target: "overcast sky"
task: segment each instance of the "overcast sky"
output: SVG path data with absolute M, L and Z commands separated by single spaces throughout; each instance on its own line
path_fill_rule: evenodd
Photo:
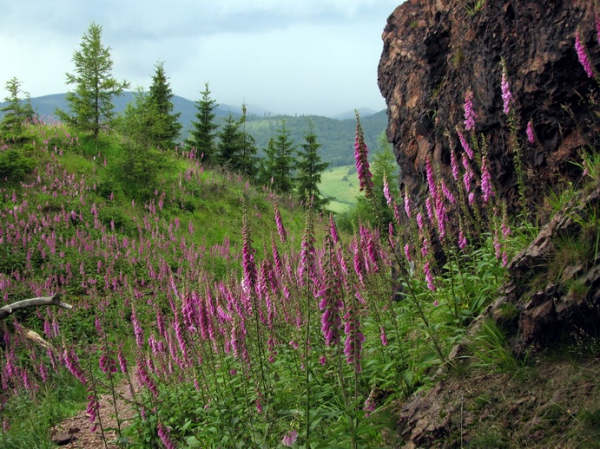
M 73 90 L 65 82 L 65 73 L 74 73 L 73 53 L 80 48 L 81 39 L 92 21 L 102 25 L 102 43 L 111 49 L 114 77 L 129 81 L 132 87 L 149 87 L 156 62 L 162 60 L 174 94 L 197 101 L 205 82 L 209 82 L 213 98 L 221 104 L 236 106 L 245 103 L 258 106 L 272 113 L 333 115 L 365 106 L 377 111 L 386 108 L 377 86 L 377 66 L 382 49 L 381 35 L 388 17 L 403 0 L 171 0 L 0 0 L 0 87 L 15 76 L 22 82 L 22 88 L 34 97 Z M 0 99 L 8 95 L 3 89 Z

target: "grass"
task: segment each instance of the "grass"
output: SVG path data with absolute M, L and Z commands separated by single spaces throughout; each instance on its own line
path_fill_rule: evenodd
M 356 197 L 360 194 L 358 181 L 356 179 L 356 170 L 354 165 L 349 165 L 330 168 L 324 172 L 319 187 L 324 196 L 335 199 L 328 206 L 329 209 L 339 213 L 348 211 L 356 202 Z

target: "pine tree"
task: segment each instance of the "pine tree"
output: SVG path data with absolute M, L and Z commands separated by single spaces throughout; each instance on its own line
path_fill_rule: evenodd
M 14 135 L 20 135 L 22 131 L 22 125 L 27 121 L 33 119 L 35 114 L 28 93 L 22 91 L 20 81 L 15 77 L 6 82 L 6 89 L 10 95 L 4 99 L 8 104 L 0 110 L 5 113 L 0 126 L 0 131 L 4 132 L 8 132 Z M 20 98 L 20 94 L 25 94 L 26 100 Z
M 298 151 L 298 161 L 296 166 L 298 173 L 296 180 L 299 198 L 306 208 L 312 207 L 316 210 L 320 210 L 330 201 L 322 197 L 317 185 L 321 182 L 321 175 L 331 164 L 321 161 L 318 151 L 321 145 L 317 141 L 317 137 L 313 129 L 313 125 L 311 122 L 311 129 L 304 137 L 306 142 L 301 145 L 301 150 Z
M 111 124 L 114 117 L 112 100 L 113 96 L 121 95 L 123 90 L 130 85 L 126 82 L 119 82 L 111 76 L 112 64 L 109 47 L 102 47 L 101 38 L 102 29 L 100 25 L 92 23 L 87 32 L 83 37 L 80 51 L 75 52 L 73 58 L 76 74 L 67 74 L 67 84 L 76 84 L 75 92 L 68 92 L 66 98 L 70 105 L 71 115 L 64 111 L 57 110 L 58 116 L 64 121 L 84 131 L 91 132 L 96 141 L 102 127 Z
M 274 171 L 274 187 L 282 192 L 290 192 L 294 185 L 294 181 L 292 177 L 292 172 L 294 168 L 294 159 L 292 155 L 294 154 L 295 150 L 294 144 L 290 137 L 290 132 L 286 127 L 285 119 L 283 120 L 275 140 L 276 156 Z
M 159 147 L 165 148 L 172 147 L 180 133 L 182 126 L 178 121 L 181 113 L 173 113 L 174 107 L 172 102 L 173 94 L 164 70 L 164 62 L 160 61 L 156 63 L 156 70 L 152 80 L 152 84 L 150 88 L 149 100 L 155 104 L 156 111 L 158 115 L 158 119 L 161 123 L 161 129 L 160 133 L 154 132 L 156 142 Z
M 258 159 L 256 156 L 257 150 L 255 138 L 246 132 L 247 109 L 245 103 L 242 106 L 242 116 L 240 120 L 242 143 L 242 152 L 240 160 L 240 170 L 247 178 L 254 179 L 256 178 L 258 171 Z
M 203 161 L 210 164 L 216 162 L 217 155 L 216 132 L 218 126 L 214 121 L 216 115 L 214 111 L 218 105 L 215 100 L 210 98 L 209 84 L 205 82 L 205 89 L 201 93 L 203 98 L 195 103 L 197 111 L 195 115 L 197 121 L 192 121 L 192 129 L 190 132 L 190 137 L 185 141 L 187 148 L 196 148 L 198 156 L 202 155 Z
M 241 156 L 243 152 L 244 144 L 242 132 L 240 130 L 240 122 L 235 119 L 231 113 L 226 118 L 224 124 L 219 132 L 218 157 L 218 162 L 222 165 L 227 166 L 232 170 L 238 170 L 241 165 Z

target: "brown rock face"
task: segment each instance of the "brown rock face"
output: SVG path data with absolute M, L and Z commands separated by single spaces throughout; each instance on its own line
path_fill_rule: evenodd
M 384 47 L 379 66 L 379 86 L 388 106 L 388 138 L 393 143 L 397 160 L 401 168 L 400 187 L 406 186 L 411 194 L 419 197 L 426 189 L 423 172 L 426 155 L 448 178 L 451 149 L 462 152 L 455 128 L 464 129 L 464 101 L 466 92 L 472 89 L 474 107 L 477 117 L 475 131 L 486 136 L 492 172 L 499 192 L 510 201 L 514 196 L 516 181 L 507 115 L 503 114 L 503 102 L 501 92 L 502 58 L 505 62 L 516 114 L 516 128 L 522 147 L 530 198 L 537 201 L 547 187 L 552 187 L 561 179 L 579 176 L 578 168 L 567 162 L 577 157 L 579 149 L 594 144 L 591 130 L 598 127 L 588 104 L 589 97 L 598 94 L 597 83 L 586 75 L 575 50 L 575 35 L 577 28 L 593 65 L 600 69 L 600 50 L 594 23 L 594 2 L 590 0 L 500 0 L 477 2 L 450 0 L 415 0 L 400 5 L 389 18 L 383 34 Z M 525 129 L 531 119 L 537 142 L 531 146 L 527 143 Z

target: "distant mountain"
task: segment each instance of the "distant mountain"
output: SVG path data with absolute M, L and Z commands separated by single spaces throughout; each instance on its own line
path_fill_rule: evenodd
M 355 116 L 354 111 L 338 115 L 334 118 L 312 115 L 272 115 L 261 108 L 257 106 L 248 105 L 248 118 L 246 122 L 246 131 L 255 138 L 258 147 L 261 151 L 266 147 L 270 138 L 275 136 L 282 120 L 286 120 L 286 127 L 290 132 L 291 138 L 297 146 L 301 145 L 312 121 L 318 140 L 321 145 L 321 157 L 334 166 L 346 165 L 354 163 L 353 151 L 355 128 Z M 385 129 L 387 125 L 387 116 L 385 110 L 376 113 L 366 108 L 361 108 L 359 111 L 367 145 L 371 151 L 377 148 L 377 138 Z M 31 98 L 32 104 L 38 115 L 47 122 L 55 121 L 55 112 L 57 108 L 68 111 L 69 107 L 64 93 Z M 195 102 L 179 96 L 173 96 L 174 111 L 181 113 L 180 121 L 183 125 L 183 139 L 187 136 L 196 113 Z M 217 124 L 222 124 L 225 117 L 231 113 L 236 117 L 241 117 L 241 106 L 219 105 L 215 110 Z M 134 92 L 125 92 L 122 96 L 113 98 L 116 113 L 124 112 L 127 104 L 134 100 Z M 0 103 L 1 108 L 8 103 Z
M 66 100 L 66 94 L 62 93 L 32 98 L 31 101 L 33 107 L 37 114 L 44 120 L 50 122 L 56 119 L 55 111 L 58 108 L 69 112 L 69 106 Z M 178 96 L 174 96 L 173 101 L 175 112 L 181 112 L 181 123 L 186 124 L 191 122 L 195 117 L 196 110 L 195 106 L 195 102 Z M 124 92 L 122 96 L 112 98 L 116 113 L 120 113 L 124 111 L 127 105 L 134 100 L 135 92 Z M 219 105 L 215 110 L 216 117 L 226 117 L 230 112 L 235 116 L 241 116 L 241 107 L 233 107 L 225 105 Z M 8 103 L 0 103 L 1 108 Z
M 355 119 L 355 112 L 353 109 L 352 111 L 348 111 L 334 116 L 332 118 L 339 120 Z M 369 108 L 358 108 L 359 116 L 360 114 L 361 119 L 377 114 L 377 111 L 375 111 Z
M 334 166 L 354 164 L 354 141 L 356 122 L 354 112 L 352 118 L 344 120 L 312 115 L 296 116 L 279 115 L 260 118 L 254 117 L 248 120 L 246 124 L 246 131 L 254 137 L 259 148 L 265 148 L 270 138 L 276 135 L 282 120 L 286 120 L 286 127 L 290 132 L 290 136 L 297 146 L 301 145 L 304 141 L 304 136 L 309 130 L 311 121 L 321 146 L 320 153 L 322 158 Z M 369 116 L 360 116 L 366 143 L 370 151 L 375 151 L 378 147 L 377 139 L 386 128 L 387 124 L 387 115 L 385 110 Z

